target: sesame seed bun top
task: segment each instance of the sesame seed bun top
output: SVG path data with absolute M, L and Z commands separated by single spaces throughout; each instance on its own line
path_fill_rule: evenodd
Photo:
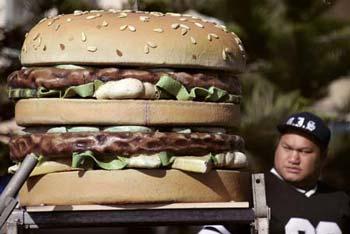
M 227 31 L 225 27 L 193 16 L 170 13 L 163 14 L 158 12 L 138 12 L 112 10 L 106 11 L 100 10 L 87 12 L 75 11 L 74 14 L 61 15 L 48 19 L 41 20 L 26 36 L 21 53 L 21 61 L 24 66 L 31 66 L 65 64 L 96 65 L 135 65 L 157 67 L 180 67 L 201 68 L 232 71 L 238 73 L 243 71 L 245 66 L 245 53 L 240 39 L 233 33 Z

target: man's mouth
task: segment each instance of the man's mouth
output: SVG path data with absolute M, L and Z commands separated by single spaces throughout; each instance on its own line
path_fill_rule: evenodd
M 290 167 L 286 167 L 286 171 L 289 173 L 295 174 L 299 174 L 301 171 L 302 170 L 298 167 L 292 167 L 288 166 Z

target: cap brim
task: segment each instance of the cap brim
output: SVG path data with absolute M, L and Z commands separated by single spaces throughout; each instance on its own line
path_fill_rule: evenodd
M 297 127 L 290 125 L 284 124 L 280 124 L 278 125 L 277 126 L 277 130 L 282 134 L 287 133 L 285 132 L 292 131 L 299 132 L 304 135 L 310 138 L 310 140 L 311 140 L 320 147 L 323 148 L 324 148 L 324 146 L 320 140 L 318 139 L 311 133 L 305 129 Z

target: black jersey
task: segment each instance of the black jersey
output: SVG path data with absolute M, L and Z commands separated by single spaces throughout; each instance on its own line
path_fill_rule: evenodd
M 336 234 L 341 233 L 346 234 L 350 234 L 350 201 L 349 197 L 345 192 L 337 191 L 322 183 L 318 183 L 316 193 L 309 197 L 307 197 L 292 186 L 278 178 L 278 177 L 270 172 L 265 173 L 266 194 L 267 204 L 271 209 L 271 217 L 269 229 L 271 234 L 323 234 Z M 205 228 L 209 232 L 200 232 L 201 234 L 214 233 L 249 233 L 249 228 L 242 229 L 236 224 L 224 226 L 224 232 L 214 226 Z
M 349 196 L 344 192 L 334 190 L 322 183 L 318 183 L 316 193 L 309 197 L 307 197 L 292 186 L 278 178 L 270 172 L 265 174 L 266 196 L 267 204 L 271 209 L 270 234 L 297 234 L 301 233 L 306 234 L 326 234 L 350 233 L 350 217 Z M 249 228 L 241 229 L 242 226 L 237 226 L 237 224 L 234 224 L 225 226 L 223 231 L 215 227 L 206 227 L 207 232 L 204 231 L 200 234 L 215 233 L 248 233 Z
M 316 193 L 309 197 L 306 196 L 287 183 L 281 180 L 271 172 L 265 174 L 266 192 L 267 204 L 271 209 L 270 232 L 272 234 L 278 233 L 295 234 L 301 233 L 310 234 L 326 234 L 350 233 L 350 218 L 349 220 L 350 211 L 349 196 L 344 192 L 334 190 L 322 183 L 319 183 Z

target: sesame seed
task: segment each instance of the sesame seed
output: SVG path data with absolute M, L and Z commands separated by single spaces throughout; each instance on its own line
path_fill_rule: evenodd
M 122 10 L 122 12 L 129 13 L 133 12 L 133 11 L 129 9 L 124 9 L 126 10 Z
M 87 49 L 89 52 L 96 52 L 97 51 L 97 47 L 93 46 L 88 46 Z
M 36 40 L 40 35 L 40 33 L 37 33 L 33 38 L 33 40 Z
M 152 30 L 159 33 L 162 33 L 164 30 L 161 28 L 156 28 Z
M 170 12 L 168 13 L 166 13 L 166 15 L 175 16 L 175 17 L 179 17 L 182 15 L 178 13 L 174 13 Z
M 187 34 L 188 30 L 186 28 L 182 28 L 181 31 L 182 36 L 183 35 Z
M 122 25 L 121 27 L 120 25 L 120 30 L 123 31 L 129 26 L 126 25 Z
M 62 50 L 66 49 L 65 48 L 64 44 L 59 44 L 60 49 Z
M 149 53 L 149 49 L 148 45 L 145 45 L 144 48 L 144 53 L 147 54 Z
M 108 12 L 115 13 L 116 13 L 118 12 L 114 9 L 108 9 Z
M 188 25 L 180 24 L 180 27 L 188 30 L 191 28 L 187 26 Z
M 87 20 L 88 18 L 88 20 L 97 18 L 101 16 L 101 14 L 97 14 L 95 15 L 91 15 L 86 17 Z
M 242 44 L 241 40 L 237 37 L 234 37 L 235 40 L 237 44 Z
M 73 14 L 76 15 L 82 15 L 84 13 L 80 10 L 75 10 Z
M 150 12 L 151 15 L 158 16 L 164 16 L 164 14 L 160 12 Z
M 71 22 L 72 19 L 71 18 L 67 18 L 66 22 L 67 20 L 67 22 Z
M 104 21 L 102 22 L 102 26 L 107 27 L 109 25 L 108 22 Z
M 41 23 L 47 20 L 46 16 L 45 18 L 42 19 L 38 22 Z
M 226 47 L 224 50 L 226 53 L 231 53 L 231 50 L 230 49 Z
M 81 41 L 85 42 L 87 38 L 86 39 L 86 35 L 83 31 L 81 34 Z
M 205 27 L 201 24 L 197 22 L 196 21 L 195 25 L 201 28 L 203 28 Z
M 178 20 L 183 21 L 187 21 L 187 18 L 181 18 Z
M 228 32 L 226 26 L 222 25 L 216 25 L 214 26 L 226 32 Z
M 242 45 L 240 43 L 239 45 L 239 49 L 242 51 L 240 52 L 244 52 L 244 49 Z
M 220 38 L 216 35 L 217 34 L 212 33 L 209 34 L 216 39 Z
M 54 22 L 54 20 L 48 22 L 48 26 L 52 25 Z
M 136 28 L 134 26 L 130 25 L 129 24 L 128 28 L 131 32 L 135 32 L 136 30 Z
M 90 13 L 97 13 L 101 11 L 98 10 L 90 10 Z
M 192 19 L 198 19 L 200 18 L 196 16 L 192 16 Z
M 125 12 L 121 12 L 118 17 L 120 18 L 124 18 L 128 16 L 127 15 Z
M 196 40 L 192 37 L 190 37 L 190 41 L 191 39 L 192 44 L 197 44 Z
M 57 24 L 55 28 L 55 32 L 56 30 L 57 32 L 60 27 L 60 24 Z
M 175 23 L 170 26 L 174 29 L 177 29 L 180 25 L 176 23 Z
M 222 58 L 225 60 L 227 60 L 227 56 L 225 50 L 223 50 L 222 53 Z
M 202 22 L 207 23 L 208 21 L 209 20 L 203 19 L 201 19 Z
M 28 34 L 28 32 L 25 33 L 25 38 L 27 38 Z
M 151 47 L 151 48 L 155 48 L 158 46 L 156 44 L 151 42 L 147 42 L 147 45 Z
M 39 37 L 38 42 L 37 48 L 38 47 L 41 45 L 42 39 L 43 38 Z
M 139 19 L 143 22 L 148 22 L 150 18 L 147 16 L 140 16 Z
M 209 41 L 212 41 L 212 37 L 209 33 L 207 36 L 207 37 Z
M 61 15 L 56 15 L 58 16 L 53 17 L 53 20 L 55 20 L 59 19 Z

